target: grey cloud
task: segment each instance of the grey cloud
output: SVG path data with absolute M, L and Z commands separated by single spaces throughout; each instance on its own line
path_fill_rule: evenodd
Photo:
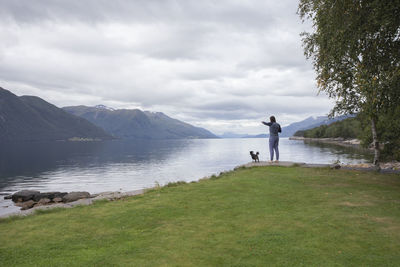
M 40 0 L 36 1 L 0 0 L 0 34 L 3 40 L 0 46 L 0 83 L 21 94 L 35 94 L 59 106 L 82 104 L 92 105 L 105 103 L 117 108 L 135 107 L 164 112 L 173 117 L 181 118 L 196 125 L 202 125 L 216 132 L 229 127 L 244 131 L 255 132 L 261 130 L 256 122 L 273 112 L 289 122 L 307 114 L 325 114 L 331 105 L 325 96 L 317 97 L 313 72 L 310 63 L 304 59 L 299 34 L 304 27 L 296 15 L 297 1 L 292 0 L 272 1 L 244 1 L 146 0 L 126 1 L 90 0 L 82 1 Z
M 191 105 L 191 109 L 184 112 L 194 117 L 205 119 L 222 119 L 227 120 L 250 119 L 254 119 L 266 117 L 266 114 L 312 114 L 317 111 L 323 114 L 326 109 L 326 105 L 330 103 L 327 99 L 319 96 L 305 96 L 301 97 L 295 96 L 268 96 L 267 94 L 263 97 L 255 97 L 223 99 L 217 100 L 207 103 L 200 103 Z
M 227 110 L 217 109 L 218 110 L 212 109 L 202 109 L 198 110 L 191 110 L 185 113 L 193 118 L 196 118 L 193 122 L 204 120 L 223 120 L 227 121 L 246 120 L 254 120 L 260 117 L 260 113 L 245 109 L 231 109 Z
M 3 18 L 8 18 L 23 23 L 37 22 L 41 20 L 48 20 L 63 21 L 74 20 L 89 22 L 118 21 L 151 22 L 167 21 L 172 22 L 181 19 L 187 19 L 219 23 L 222 21 L 228 21 L 231 25 L 247 27 L 250 25 L 257 26 L 270 23 L 273 18 L 272 14 L 274 5 L 263 1 L 214 1 L 210 0 L 206 1 L 186 0 L 177 1 L 171 0 L 136 0 L 132 1 L 122 0 L 114 0 L 112 1 L 104 0 L 66 1 L 60 0 L 45 0 L 33 1 L 15 0 L 11 1 L 5 0 L 1 0 L 1 14 Z
M 250 111 L 253 109 L 250 103 L 245 102 L 238 99 L 234 100 L 229 100 L 219 99 L 219 100 L 208 103 L 203 104 L 201 103 L 194 106 L 195 107 L 202 110 L 214 111 L 228 111 L 226 112 L 241 110 L 246 110 Z

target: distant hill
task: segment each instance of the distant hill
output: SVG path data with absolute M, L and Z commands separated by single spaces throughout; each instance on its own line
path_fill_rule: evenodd
M 96 125 L 102 128 L 107 132 L 116 137 L 125 138 L 148 139 L 175 139 L 216 138 L 218 137 L 205 129 L 193 126 L 187 123 L 171 118 L 160 112 L 154 112 L 142 111 L 138 109 L 118 109 L 116 110 L 100 105 L 95 107 L 79 106 L 72 106 L 62 108 L 66 111 L 72 114 L 86 119 Z
M 284 137 L 290 137 L 294 135 L 297 131 L 301 130 L 305 130 L 317 127 L 321 125 L 328 125 L 334 122 L 342 120 L 352 116 L 347 115 L 343 115 L 338 117 L 331 119 L 327 116 L 309 117 L 302 121 L 294 123 L 291 124 L 282 128 L 282 132 L 281 136 Z
M 218 137 L 225 138 L 264 138 L 269 136 L 266 134 L 251 135 L 247 134 L 239 134 L 228 132 L 226 132 L 221 135 Z
M 325 124 L 305 130 L 300 130 L 295 133 L 294 136 L 310 138 L 339 138 L 350 139 L 359 138 L 362 133 L 361 123 L 358 118 L 351 117 L 340 121 L 336 121 L 328 125 Z
M 347 115 L 343 115 L 329 120 L 328 116 L 323 116 L 313 117 L 311 116 L 299 122 L 296 122 L 282 128 L 282 133 L 279 135 L 282 137 L 290 137 L 294 135 L 297 131 L 311 129 L 323 125 L 328 125 L 337 121 L 340 121 L 352 116 Z M 265 132 L 267 133 L 255 135 L 243 134 L 239 134 L 228 132 L 219 136 L 222 138 L 264 138 L 269 136 L 268 127 L 265 127 Z
M 7 90 L 0 87 L 0 142 L 9 141 L 43 141 L 66 140 L 74 138 L 105 139 L 113 138 L 103 130 L 84 119 L 72 115 L 38 97 L 32 96 L 23 96 L 19 97 Z

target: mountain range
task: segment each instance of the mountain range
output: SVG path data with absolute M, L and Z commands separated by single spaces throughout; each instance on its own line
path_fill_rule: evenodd
M 351 116 L 347 115 L 343 115 L 334 118 L 330 118 L 327 116 L 323 116 L 313 117 L 311 116 L 299 122 L 296 122 L 282 128 L 282 133 L 279 135 L 282 137 L 290 137 L 294 135 L 294 133 L 300 130 L 305 130 L 314 128 L 323 125 L 328 125 L 334 122 L 346 119 Z M 225 138 L 264 138 L 269 136 L 268 131 L 268 127 L 265 128 L 266 133 L 262 134 L 253 135 L 245 134 L 238 134 L 230 132 L 224 133 L 218 137 Z
M 95 107 L 81 106 L 74 106 L 64 107 L 63 109 L 71 114 L 81 117 L 100 127 L 115 137 L 122 138 L 149 139 L 155 139 L 208 138 L 219 138 L 209 131 L 172 118 L 161 112 L 156 112 L 142 111 L 138 109 L 113 109 L 100 105 Z
M 115 138 L 154 139 L 214 138 L 264 138 L 268 136 L 266 126 L 265 133 L 256 135 L 225 133 L 219 137 L 207 130 L 172 118 L 161 112 L 142 111 L 138 109 L 114 109 L 101 105 L 93 107 L 83 106 L 72 106 L 59 108 L 36 96 L 17 96 L 9 91 L 0 87 L 0 141 L 41 141 L 68 140 L 75 139 L 79 140 L 98 139 L 103 140 Z M 317 117 L 310 117 L 302 121 L 291 124 L 282 128 L 282 137 L 291 137 L 296 131 L 310 129 L 324 124 L 328 124 L 350 117 L 345 115 L 330 120 L 326 115 Z
M 112 137 L 102 129 L 96 126 L 84 119 L 74 116 L 36 96 L 17 96 L 9 91 L 0 87 L 0 141 L 50 141 L 74 139 L 111 139 Z
M 290 125 L 283 127 L 282 128 L 282 132 L 281 136 L 284 137 L 289 137 L 293 136 L 296 131 L 301 130 L 305 130 L 314 128 L 323 125 L 328 125 L 334 122 L 343 120 L 351 116 L 347 115 L 343 115 L 334 118 L 330 118 L 327 116 L 309 117 L 302 121 L 290 124 Z
M 231 132 L 226 132 L 221 135 L 218 136 L 221 138 L 264 138 L 269 136 L 266 134 L 251 135 L 247 134 L 239 134 Z
M 102 105 L 91 107 L 82 106 L 59 108 L 36 96 L 18 96 L 5 89 L 0 87 L 0 142 L 9 141 L 44 141 L 67 140 L 103 140 L 117 138 L 158 139 L 203 138 L 219 138 L 207 130 L 169 117 L 161 112 L 150 112 L 137 109 L 132 110 L 124 109 L 115 110 Z

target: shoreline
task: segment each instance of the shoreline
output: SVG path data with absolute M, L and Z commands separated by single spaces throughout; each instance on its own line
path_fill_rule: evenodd
M 67 203 L 60 203 L 38 206 L 25 210 L 20 210 L 0 215 L 0 219 L 3 219 L 15 216 L 25 216 L 34 214 L 36 210 L 44 210 L 56 208 L 70 208 L 81 205 L 91 205 L 96 201 L 103 200 L 112 201 L 132 196 L 141 195 L 150 190 L 158 188 L 159 186 L 152 187 L 136 190 L 123 192 L 119 191 L 110 191 L 93 194 L 88 198 L 80 199 L 76 201 Z M 337 164 L 333 163 L 323 164 L 317 164 L 300 162 L 284 161 L 275 162 L 263 161 L 258 162 L 249 162 L 245 164 L 239 165 L 228 171 L 223 171 L 217 174 L 200 178 L 197 181 L 209 179 L 220 176 L 221 174 L 234 171 L 241 168 L 246 168 L 270 166 L 291 167 L 316 168 L 325 168 L 338 169 L 362 171 L 377 171 L 375 167 L 370 163 L 356 164 L 353 165 L 349 164 Z M 382 163 L 380 173 L 400 173 L 400 162 L 393 162 L 391 163 Z
M 361 147 L 361 143 L 359 139 L 354 139 L 334 138 L 310 138 L 293 136 L 288 138 L 290 139 L 288 140 L 305 141 L 318 142 L 323 143 L 334 144 L 347 147 L 353 147 L 358 148 L 364 150 L 372 150 L 365 148 Z
M 44 210 L 56 208 L 70 208 L 81 205 L 90 205 L 97 201 L 102 200 L 106 200 L 111 201 L 127 197 L 144 194 L 146 191 L 156 188 L 155 187 L 151 188 L 148 188 L 130 191 L 123 192 L 117 191 L 111 191 L 103 192 L 95 194 L 91 194 L 91 198 L 86 198 L 80 199 L 76 201 L 65 203 L 58 203 L 46 205 L 37 206 L 26 210 L 20 210 L 0 215 L 0 219 L 3 219 L 14 216 L 25 216 L 29 215 L 34 214 L 36 210 Z

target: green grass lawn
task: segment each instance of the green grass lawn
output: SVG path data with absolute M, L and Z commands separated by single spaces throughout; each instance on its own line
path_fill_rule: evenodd
M 291 167 L 258 167 L 249 169 L 241 169 L 221 175 L 217 178 L 186 184 L 177 184 L 153 190 L 143 195 L 110 202 L 102 201 L 90 206 L 48 211 L 23 218 L 8 218 L 0 221 L 0 265 L 7 266 L 206 266 L 400 266 L 400 175 L 385 175 L 367 172 Z

